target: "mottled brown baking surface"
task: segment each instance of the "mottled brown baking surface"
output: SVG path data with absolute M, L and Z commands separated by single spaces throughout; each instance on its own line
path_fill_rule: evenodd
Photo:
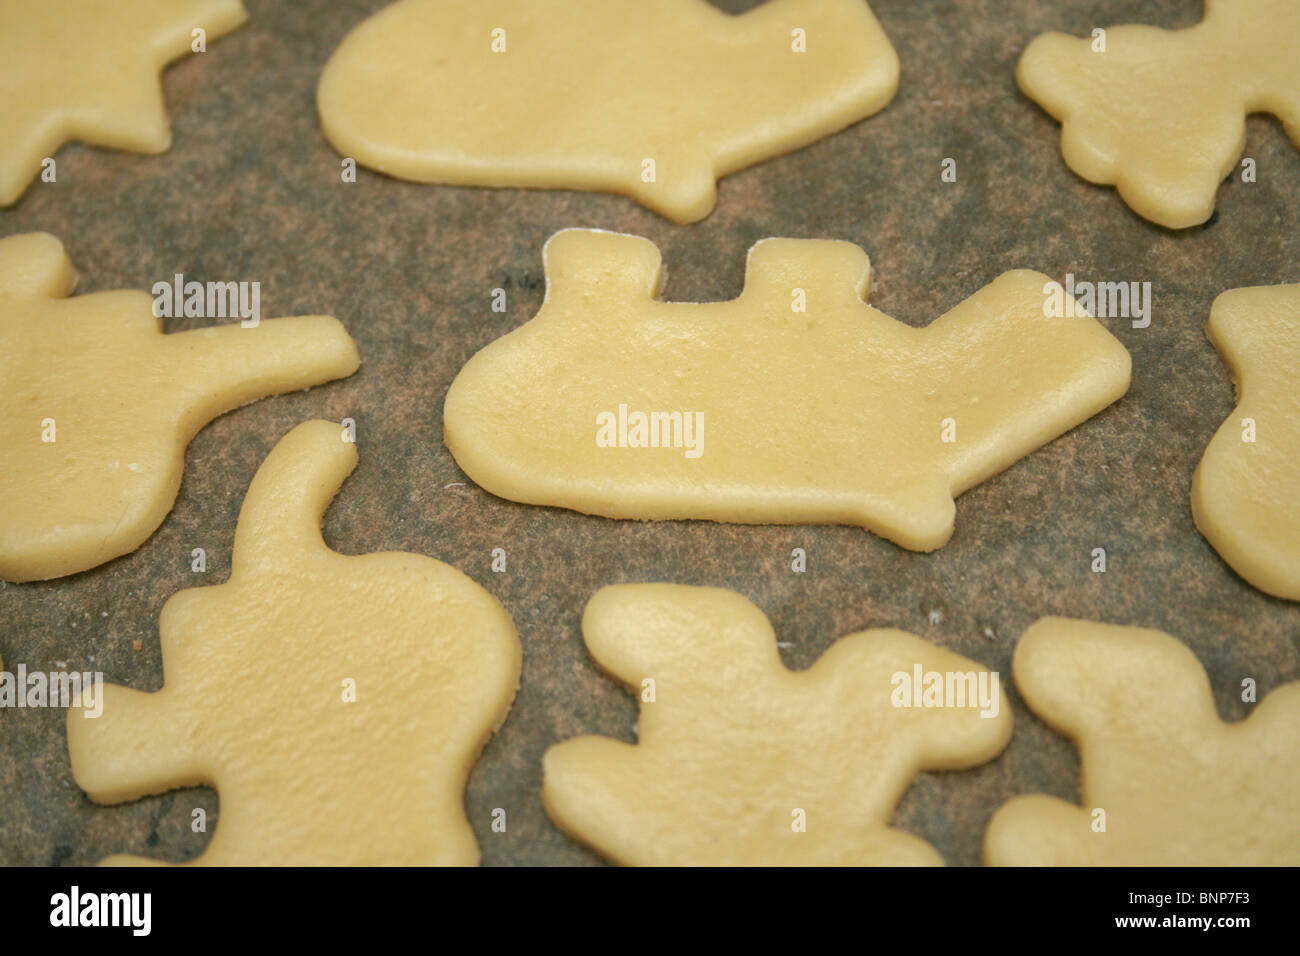
M 324 520 L 326 541 L 344 553 L 408 549 L 457 565 L 499 598 L 516 621 L 525 650 L 522 685 L 511 713 L 470 776 L 467 807 L 487 864 L 582 864 L 599 860 L 551 825 L 540 804 L 541 753 L 553 742 L 587 732 L 634 740 L 635 703 L 589 659 L 578 628 L 584 603 L 603 584 L 657 580 L 729 587 L 751 598 L 773 621 L 790 667 L 805 668 L 839 636 L 876 625 L 907 629 L 1008 675 L 1015 640 L 1031 622 L 1048 613 L 1160 628 L 1185 640 L 1207 668 L 1224 718 L 1245 717 L 1239 683 L 1252 676 L 1263 694 L 1300 674 L 1300 605 L 1269 598 L 1238 579 L 1194 529 L 1187 495 L 1193 470 L 1211 436 L 1233 407 L 1233 385 L 1203 331 L 1214 296 L 1229 288 L 1300 280 L 1300 156 L 1273 119 L 1249 120 L 1247 154 L 1258 162 L 1258 183 L 1227 182 L 1207 225 L 1175 234 L 1139 219 L 1112 191 L 1077 179 L 1060 159 L 1057 124 L 1016 90 L 1014 64 L 1031 37 L 1052 28 L 1083 36 L 1093 27 L 1136 21 L 1177 28 L 1200 19 L 1200 0 L 965 0 L 876 0 L 871 4 L 903 61 L 900 95 L 883 113 L 804 150 L 722 179 L 717 210 L 699 225 L 678 227 L 625 198 L 597 194 L 437 187 L 404 183 L 364 170 L 348 185 L 318 127 L 313 98 L 321 67 L 346 32 L 388 1 L 248 0 L 249 23 L 163 73 L 175 146 L 159 158 L 71 145 L 58 152 L 58 183 L 37 183 L 0 218 L 0 235 L 46 229 L 61 238 L 81 275 L 80 291 L 148 287 L 181 271 L 194 280 L 260 280 L 263 315 L 336 314 L 358 343 L 364 365 L 354 377 L 303 393 L 266 400 L 219 418 L 193 440 L 175 510 L 140 550 L 89 572 L 44 584 L 0 585 L 0 654 L 8 668 L 102 670 L 108 680 L 147 690 L 162 686 L 157 616 L 176 590 L 226 579 L 237 511 L 255 469 L 280 437 L 306 418 L 356 418 L 361 462 Z M 873 259 L 872 305 L 911 324 L 925 324 L 1010 268 L 1092 280 L 1153 282 L 1153 324 L 1142 331 L 1119 319 L 1103 320 L 1133 354 L 1133 387 L 1118 404 L 959 499 L 955 538 L 935 555 L 913 554 L 857 528 L 621 522 L 501 501 L 468 484 L 441 442 L 441 400 L 454 375 L 475 351 L 534 315 L 542 300 L 541 247 L 553 231 L 576 225 L 646 235 L 664 251 L 668 299 L 715 300 L 740 293 L 746 248 L 764 236 L 821 237 L 858 241 Z M 70 777 L 61 710 L 0 710 L 0 864 L 88 864 L 117 851 L 182 861 L 197 856 L 217 824 L 217 794 L 198 788 L 102 809 L 89 802 Z M 1016 722 L 1012 743 L 996 761 L 970 772 L 922 775 L 900 804 L 895 824 L 928 840 L 953 864 L 976 864 L 983 831 L 995 808 L 1015 793 L 1039 791 L 1077 800 L 1078 762 L 1073 747 L 1030 715 L 1007 680 Z M 202 546 L 210 557 L 207 575 L 191 573 L 189 552 Z M 209 811 L 209 834 L 190 832 L 193 807 Z M 807 549 L 808 573 L 791 573 L 790 550 Z M 958 182 L 939 181 L 943 158 L 957 159 Z M 1094 547 L 1108 550 L 1107 573 L 1090 572 Z M 507 550 L 507 573 L 490 572 L 491 550 Z M 507 290 L 508 312 L 491 312 L 492 289 Z M 495 807 L 507 810 L 507 832 L 490 830 Z M 211 324 L 205 319 L 175 319 L 169 331 Z M 735 13 L 756 4 L 730 0 L 718 5 Z

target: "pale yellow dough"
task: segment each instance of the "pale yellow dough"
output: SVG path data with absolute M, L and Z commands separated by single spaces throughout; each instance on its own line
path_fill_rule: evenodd
M 641 699 L 637 745 L 602 737 L 582 737 L 550 747 L 544 758 L 543 800 L 550 816 L 567 832 L 618 863 L 648 865 L 940 865 L 943 859 L 927 841 L 888 826 L 894 808 L 918 772 L 973 767 L 995 757 L 1009 741 L 1013 720 L 1004 694 L 983 666 L 899 630 L 868 630 L 839 639 L 808 671 L 792 672 L 782 664 L 772 629 L 763 613 L 741 595 L 722 589 L 660 584 L 606 586 L 590 600 L 583 618 L 584 637 L 593 658 Z M 983 675 L 997 712 L 986 717 L 973 699 L 963 706 L 895 707 L 898 674 L 912 675 L 919 664 L 923 673 Z M 652 680 L 654 702 L 644 699 Z
M 264 319 L 254 328 L 238 324 L 162 335 L 150 295 L 141 291 L 113 291 L 69 298 L 77 277 L 57 238 L 34 232 L 0 240 L 0 445 L 4 455 L 0 475 L 0 579 L 23 581 L 51 578 L 86 570 L 139 547 L 160 524 L 174 502 L 180 484 L 187 442 L 211 419 L 244 403 L 351 375 L 360 365 L 356 347 L 338 320 L 327 316 Z
M 194 862 L 213 865 L 476 864 L 479 852 L 462 804 L 465 780 L 483 745 L 505 717 L 518 684 L 522 650 L 511 620 L 497 600 L 459 571 L 431 558 L 405 552 L 344 556 L 328 548 L 320 536 L 320 517 L 358 458 L 339 424 L 314 420 L 297 427 L 278 443 L 256 474 L 239 515 L 230 580 L 223 585 L 182 590 L 164 605 L 160 625 L 166 686 L 154 694 L 106 685 L 98 720 L 71 709 L 67 721 L 69 753 L 76 782 L 98 803 L 115 803 L 178 787 L 206 784 L 219 790 L 220 818 L 208 849 Z M 107 862 L 151 862 L 119 857 Z M 349 681 L 356 700 L 345 700 Z
M 1300 865 L 1300 818 L 1296 802 L 1300 787 L 1300 681 L 1267 692 L 1247 719 L 1231 725 L 1220 720 L 1206 672 L 1183 643 L 1160 631 L 1049 617 L 1027 629 L 1012 660 L 1015 683 L 1033 713 L 1076 744 L 1080 754 L 1082 807 L 1045 795 L 1018 796 L 996 812 L 985 835 L 984 856 L 990 865 L 1132 866 Z M 1095 810 L 1104 811 L 1104 832 L 1094 831 Z
M 70 139 L 137 152 L 161 153 L 170 147 L 170 132 L 158 73 L 168 63 L 192 51 L 194 29 L 203 29 L 209 42 L 239 26 L 247 18 L 240 0 L 0 0 L 0 205 L 13 204 L 40 170 L 42 161 Z
M 1220 295 L 1213 305 L 1207 333 L 1230 370 L 1237 387 L 1238 405 L 1211 440 L 1192 480 L 1191 505 L 1197 527 L 1228 564 L 1253 586 L 1278 597 L 1300 601 L 1300 284 L 1236 289 Z
M 474 355 L 455 379 L 445 400 L 445 441 L 467 476 L 494 494 L 524 503 L 559 506 L 615 518 L 857 524 L 916 551 L 945 545 L 953 531 L 955 495 L 991 476 L 1116 401 L 1128 389 L 1131 357 L 1093 317 L 1044 318 L 1046 275 L 1011 271 L 924 329 L 909 327 L 863 304 L 871 267 L 863 250 L 850 242 L 768 239 L 750 249 L 744 293 L 733 301 L 704 304 L 663 303 L 655 299 L 662 280 L 659 252 L 647 239 L 572 229 L 552 237 L 544 253 L 548 295 L 537 317 Z M 631 412 L 678 412 L 704 425 L 699 457 L 688 457 L 684 447 L 630 447 L 601 447 L 597 418 L 622 406 Z M 794 311 L 802 292 L 807 311 Z
M 882 109 L 898 90 L 899 61 L 865 0 L 772 0 L 740 16 L 729 16 L 703 0 L 532 0 L 401 0 L 365 21 L 346 38 L 322 72 L 317 101 L 324 133 L 337 150 L 360 163 L 402 179 L 468 185 L 587 189 L 622 193 L 676 221 L 686 223 L 705 218 L 716 203 L 716 178 L 818 140 Z
M 1172 32 L 1139 24 L 1106 29 L 1104 52 L 1093 51 L 1100 38 L 1076 38 L 1058 33 L 1043 34 L 1029 45 L 1018 66 L 1018 79 L 1022 90 L 1062 124 L 1061 147 L 1066 162 L 1077 174 L 1094 183 L 1113 184 L 1134 211 L 1153 222 L 1175 229 L 1197 225 L 1211 217 L 1218 188 L 1242 156 L 1246 143 L 1245 115 L 1263 111 L 1279 117 L 1293 142 L 1300 146 L 1300 3 L 1295 0 L 1207 0 L 1204 21 L 1193 27 Z

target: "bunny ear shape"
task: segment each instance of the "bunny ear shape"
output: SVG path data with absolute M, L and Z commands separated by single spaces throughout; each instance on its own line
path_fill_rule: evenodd
M 609 672 L 634 688 L 646 677 L 654 675 L 711 693 L 722 677 L 715 667 L 721 653 L 738 672 L 759 673 L 781 666 L 774 633 L 764 613 L 742 595 L 725 589 L 661 583 L 610 585 L 597 592 L 587 604 L 582 623 L 585 641 L 594 658 Z
M 263 320 L 249 329 L 238 324 L 198 329 L 167 335 L 160 340 L 176 382 L 191 394 L 202 399 L 203 412 L 194 426 L 195 431 L 218 414 L 268 396 L 300 389 L 351 375 L 361 364 L 356 346 L 338 319 L 328 316 L 298 316 Z
M 657 298 L 663 279 L 662 260 L 658 247 L 642 237 L 599 230 L 573 228 L 559 231 L 548 240 L 542 249 L 548 301 L 569 295 L 581 301 L 597 290 L 602 297 L 617 296 L 645 300 Z
M 916 769 L 962 769 L 988 762 L 1007 747 L 1014 719 L 999 675 L 977 662 L 904 631 L 879 627 L 844 637 L 831 646 L 806 673 L 807 679 L 816 682 L 822 697 L 852 702 L 857 719 L 880 735 L 895 752 L 915 754 Z M 935 692 L 942 706 L 925 700 Z M 899 797 L 908 782 L 899 779 Z
M 255 475 L 241 509 L 235 536 L 232 576 L 280 569 L 329 551 L 320 530 L 322 516 L 344 481 L 357 464 L 356 444 L 344 440 L 343 429 L 337 423 L 316 419 L 297 426 L 276 444 Z
M 203 28 L 211 39 L 228 33 L 247 21 L 247 14 L 240 0 L 191 0 L 183 5 L 167 2 L 154 4 L 159 8 L 153 15 L 157 18 L 157 34 L 154 40 L 154 49 L 160 59 L 168 61 L 192 52 L 192 31 L 196 28 Z
M 1171 738 L 1202 734 L 1205 727 L 1220 725 L 1206 670 L 1185 644 L 1157 630 L 1048 616 L 1031 625 L 1022 636 L 1013 657 L 1013 673 L 1017 687 L 1032 710 L 1052 728 L 1078 742 L 1168 734 Z
M 792 293 L 796 289 L 803 289 L 808 297 L 808 306 L 813 309 L 829 307 L 842 308 L 857 305 L 866 308 L 863 296 L 870 286 L 871 267 L 867 253 L 855 243 L 835 240 L 769 238 L 758 241 L 748 252 L 743 298 L 778 302 L 789 313 Z
M 59 240 L 51 234 L 40 232 L 14 235 L 0 241 L 0 298 L 63 298 L 71 294 L 76 282 L 76 273 Z

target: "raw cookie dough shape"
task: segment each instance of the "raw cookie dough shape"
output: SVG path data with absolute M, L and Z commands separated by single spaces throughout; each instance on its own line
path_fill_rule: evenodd
M 158 73 L 168 63 L 192 51 L 193 29 L 203 28 L 209 42 L 243 24 L 247 14 L 237 0 L 0 0 L 0 147 L 0 205 L 11 205 L 62 144 L 73 138 L 102 146 L 147 153 L 162 153 L 171 145 L 170 131 Z
M 981 675 L 985 667 L 900 630 L 875 629 L 840 638 L 809 670 L 794 673 L 783 666 L 768 618 L 743 596 L 724 589 L 660 584 L 606 586 L 591 599 L 582 618 L 585 643 L 599 664 L 638 695 L 652 678 L 656 700 L 641 703 L 636 746 L 595 735 L 553 745 L 544 756 L 543 800 L 549 814 L 562 829 L 616 862 L 649 865 L 937 865 L 944 861 L 924 840 L 888 826 L 893 811 L 917 772 L 969 768 L 994 759 L 1011 737 L 1012 717 L 1003 691 L 986 676 L 986 690 L 997 690 L 997 714 L 981 716 L 980 707 L 896 707 L 893 675 L 915 671 Z M 794 832 L 795 810 L 803 810 L 806 832 Z
M 1300 284 L 1235 289 L 1221 294 L 1212 306 L 1208 335 L 1232 373 L 1238 389 L 1238 406 L 1213 437 L 1192 479 L 1191 503 L 1196 525 L 1222 558 L 1250 584 L 1274 596 L 1300 602 L 1300 390 L 1296 374 L 1300 366 Z
M 1205 670 L 1185 644 L 1157 630 L 1048 617 L 1031 626 L 1022 637 L 1013 659 L 1014 682 L 1031 710 L 1056 731 L 1070 738 L 1080 750 L 1082 807 L 1041 794 L 1016 797 L 996 812 L 984 839 L 984 860 L 991 865 L 1221 866 L 1300 864 L 1300 820 L 1295 803 L 1300 787 L 1300 681 L 1287 684 L 1270 692 L 1244 721 L 1229 724 L 1219 718 Z M 1093 832 L 1093 809 L 1105 810 L 1105 832 Z
M 356 347 L 339 321 L 326 316 L 265 319 L 250 329 L 237 324 L 162 335 L 150 295 L 141 291 L 111 291 L 69 298 L 77 277 L 59 241 L 46 233 L 31 233 L 0 240 L 0 444 L 4 456 L 0 474 L 0 580 L 23 581 L 52 578 L 89 569 L 138 548 L 161 523 L 176 500 L 189 441 L 208 421 L 233 408 L 271 395 L 301 389 L 350 375 L 360 366 Z
M 358 458 L 336 423 L 313 420 L 295 428 L 277 444 L 252 480 L 237 523 L 231 577 L 222 585 L 182 590 L 167 602 L 159 618 L 166 686 L 152 694 L 106 684 L 101 718 L 89 721 L 70 711 L 66 729 L 74 779 L 98 803 L 116 803 L 180 787 L 211 784 L 221 795 L 220 819 L 208 848 L 195 862 L 215 865 L 476 864 L 479 852 L 462 803 L 466 778 L 484 744 L 506 716 L 518 683 L 522 650 L 509 615 L 491 595 L 455 568 L 421 555 L 393 552 L 348 557 L 332 551 L 321 538 L 320 518 Z M 344 681 L 354 681 L 355 702 L 344 702 Z M 107 862 L 151 862 L 119 857 Z
M 768 239 L 749 250 L 745 290 L 736 300 L 703 304 L 657 302 L 662 265 L 657 248 L 644 238 L 572 229 L 553 236 L 543 251 L 548 292 L 537 317 L 475 354 L 454 380 L 445 403 L 445 441 L 463 470 L 487 491 L 512 500 L 630 519 L 707 519 L 748 523 L 839 523 L 860 525 L 909 549 L 929 551 L 944 545 L 953 532 L 954 496 L 1002 470 L 1119 399 L 1129 385 L 1130 358 L 1123 346 L 1086 312 L 1075 318 L 1044 318 L 1044 274 L 1010 271 L 926 328 L 910 328 L 863 303 L 871 266 L 861 247 L 840 241 Z M 681 413 L 680 447 L 630 447 L 635 436 L 629 425 L 626 448 L 598 446 L 597 415 L 618 415 L 622 404 L 631 413 Z M 699 457 L 687 456 L 685 425 L 704 418 Z M 806 299 L 806 312 L 793 311 L 800 291 Z
M 1021 90 L 1062 123 L 1061 147 L 1066 162 L 1080 177 L 1098 184 L 1113 184 L 1135 213 L 1174 230 L 1201 224 L 1212 215 L 1217 189 L 1242 156 L 1246 141 L 1245 114 L 1262 111 L 1278 116 L 1292 141 L 1300 146 L 1300 4 L 1293 0 L 1207 0 L 1205 20 L 1192 28 L 1170 31 L 1137 24 L 1106 29 L 1106 52 L 1092 52 L 1093 39 L 1048 32 L 1032 41 L 1019 62 L 1017 77 Z
M 740 16 L 731 16 L 702 0 L 566 0 L 562 3 L 543 0 L 401 0 L 360 24 L 333 54 L 320 79 L 317 102 L 325 136 L 342 155 L 401 179 L 467 185 L 601 190 L 623 194 L 682 224 L 704 219 L 716 204 L 716 178 L 817 141 L 883 109 L 897 90 L 900 63 L 865 0 L 772 0 Z M 794 52 L 794 30 L 804 30 L 807 52 Z

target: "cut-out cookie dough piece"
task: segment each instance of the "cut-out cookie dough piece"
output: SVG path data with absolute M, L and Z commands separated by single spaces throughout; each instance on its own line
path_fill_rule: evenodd
M 0 579 L 23 581 L 52 578 L 89 569 L 138 548 L 161 523 L 176 500 L 189 441 L 206 423 L 228 410 L 267 396 L 308 387 L 352 374 L 360 366 L 356 347 L 338 320 L 324 315 L 262 320 L 253 328 L 236 324 L 163 335 L 150 297 L 142 291 L 111 291 L 69 298 L 77 277 L 57 238 L 35 232 L 0 240 L 0 447 L 5 450 L 0 476 Z
M 1068 166 L 1090 182 L 1115 185 L 1122 197 L 1137 214 L 1168 228 L 1185 228 L 1204 222 L 1212 215 L 1217 189 L 1243 154 L 1246 138 L 1245 115 L 1262 111 L 1279 116 L 1293 142 L 1300 146 L 1300 4 L 1293 0 L 1207 0 L 1205 19 L 1193 28 L 1171 31 L 1140 25 L 1119 26 L 1088 39 L 1053 32 L 1032 41 L 1018 65 L 1018 82 L 1026 94 L 1062 123 L 1061 148 Z
M 742 596 L 724 589 L 641 583 L 603 588 L 590 600 L 583 618 L 584 639 L 594 659 L 641 700 L 637 745 L 591 735 L 551 746 L 544 758 L 543 801 L 560 828 L 618 863 L 652 865 L 935 865 L 944 862 L 931 844 L 888 825 L 892 812 L 916 774 L 926 770 L 963 769 L 989 761 L 1003 750 L 1011 734 L 1012 716 L 996 676 L 978 664 L 905 632 L 878 628 L 841 638 L 808 670 L 796 673 L 783 666 L 771 626 L 762 612 Z
M 1289 683 L 1270 692 L 1245 721 L 1229 724 L 1220 720 L 1205 670 L 1185 644 L 1160 631 L 1048 617 L 1028 628 L 1012 659 L 1015 683 L 1031 710 L 1053 729 L 1071 739 L 1080 750 L 1082 807 L 1043 794 L 1017 797 L 996 811 L 985 837 L 984 858 L 991 865 L 1221 866 L 1300 864 L 1300 816 L 1295 809 L 1300 788 L 1300 682 Z
M 926 328 L 912 328 L 867 306 L 860 298 L 869 285 L 869 261 L 859 246 L 839 241 L 769 239 L 749 251 L 745 290 L 735 301 L 701 304 L 657 302 L 662 266 L 657 248 L 644 238 L 569 229 L 554 236 L 543 251 L 548 295 L 537 317 L 475 354 L 458 375 L 445 398 L 445 441 L 467 476 L 494 494 L 517 501 L 631 519 L 708 519 L 749 523 L 855 523 L 913 550 L 932 550 L 945 544 L 953 531 L 955 495 L 995 474 L 1117 400 L 1128 388 L 1131 358 L 1121 344 L 1087 313 L 1061 318 L 1044 317 L 1046 276 L 1031 271 L 1010 271 Z
M 1220 295 L 1212 306 L 1208 335 L 1232 373 L 1238 395 L 1238 406 L 1213 437 L 1192 479 L 1191 504 L 1197 527 L 1226 562 L 1251 585 L 1278 597 L 1300 601 L 1300 382 L 1300 284 L 1236 289 Z
M 195 862 L 214 865 L 475 864 L 479 852 L 464 811 L 463 792 L 468 773 L 487 740 L 505 718 L 517 687 L 522 651 L 511 618 L 493 597 L 454 567 L 410 552 L 344 556 L 329 549 L 321 538 L 320 517 L 357 460 L 356 450 L 336 423 L 315 421 L 298 426 L 277 444 L 254 477 L 238 519 L 230 579 L 223 585 L 183 590 L 166 602 L 160 620 L 166 686 L 154 694 L 105 685 L 100 719 L 85 720 L 71 710 L 66 727 L 75 781 L 98 803 L 115 803 L 179 787 L 209 784 L 219 791 L 222 813 L 209 847 Z M 118 857 L 108 862 L 150 862 Z
M 233 30 L 247 19 L 241 2 L 231 0 L 0 0 L 0 189 L 0 206 L 15 202 L 42 167 L 43 161 L 70 139 L 137 152 L 160 153 L 170 148 L 170 131 L 158 74 L 166 64 L 192 51 L 197 41 L 193 31 L 202 29 L 205 43 Z
M 365 21 L 346 38 L 322 72 L 317 101 L 325 137 L 343 154 L 389 175 L 416 181 L 485 186 L 588 189 L 624 194 L 681 224 L 702 219 L 713 209 L 719 177 L 811 143 L 883 109 L 897 91 L 899 64 L 893 48 L 864 0 L 772 0 L 740 16 L 730 16 L 703 0 L 566 0 L 562 3 L 528 0 L 402 0 Z

